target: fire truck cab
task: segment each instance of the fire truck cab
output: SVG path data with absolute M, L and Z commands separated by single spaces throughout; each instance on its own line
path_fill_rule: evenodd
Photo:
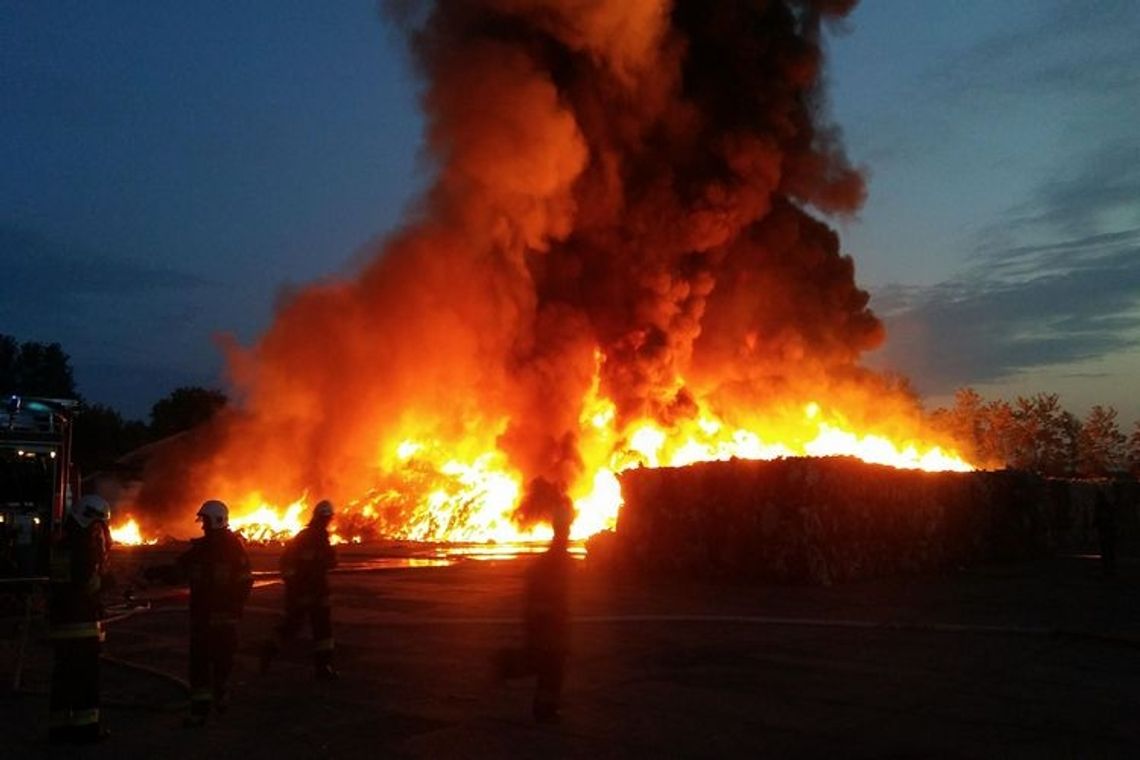
M 0 577 L 30 578 L 46 576 L 52 536 L 58 534 L 71 499 L 78 491 L 78 474 L 71 461 L 71 432 L 77 401 L 71 400 L 9 396 L 0 410 Z

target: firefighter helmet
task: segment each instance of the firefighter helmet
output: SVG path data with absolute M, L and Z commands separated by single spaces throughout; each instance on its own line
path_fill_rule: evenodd
M 322 500 L 314 507 L 313 518 L 322 518 L 331 519 L 334 515 L 334 507 L 330 500 Z
M 200 519 L 206 529 L 220 529 L 228 527 L 228 508 L 222 501 L 216 500 L 209 500 L 203 503 L 197 514 L 198 519 Z
M 110 518 L 110 506 L 106 499 L 95 494 L 89 494 L 72 503 L 70 514 L 81 527 L 86 528 L 96 521 L 108 522 Z

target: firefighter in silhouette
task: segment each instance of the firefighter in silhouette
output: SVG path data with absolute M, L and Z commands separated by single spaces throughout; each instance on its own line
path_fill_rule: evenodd
M 289 541 L 280 560 L 281 573 L 285 586 L 285 613 L 272 638 L 263 645 L 260 668 L 265 672 L 284 644 L 296 634 L 308 619 L 311 627 L 313 642 L 315 675 L 320 679 L 334 680 L 339 676 L 333 665 L 334 640 L 332 635 L 330 595 L 327 572 L 336 566 L 336 554 L 330 543 L 328 529 L 334 515 L 333 505 L 326 499 L 316 505 L 308 526 Z
M 238 623 L 252 586 L 250 564 L 241 538 L 228 529 L 228 507 L 221 501 L 212 500 L 204 502 L 197 514 L 205 535 L 192 541 L 191 548 L 178 558 L 178 573 L 190 583 L 190 663 L 191 707 L 186 722 L 189 726 L 204 726 L 212 705 L 218 713 L 225 712 L 227 701 L 227 682 L 233 667 L 238 638 Z
M 62 534 L 52 549 L 49 608 L 50 637 L 53 643 L 54 658 L 51 676 L 49 737 L 54 742 L 65 741 L 83 743 L 98 741 L 107 735 L 102 726 L 100 710 L 99 663 L 101 644 L 104 638 L 101 592 L 111 541 L 108 525 L 111 510 L 106 500 L 96 495 L 86 495 L 73 503 L 63 525 Z
M 510 649 L 500 653 L 496 665 L 500 677 L 506 679 L 535 676 L 536 688 L 532 707 L 535 720 L 539 722 L 553 722 L 558 721 L 562 687 L 569 647 L 569 579 L 572 560 L 568 551 L 569 531 L 573 515 L 573 506 L 563 491 L 545 479 L 536 479 L 531 485 L 527 499 L 538 505 L 530 508 L 549 516 L 553 530 L 553 537 L 547 551 L 537 557 L 526 573 L 524 598 L 524 643 L 522 649 Z

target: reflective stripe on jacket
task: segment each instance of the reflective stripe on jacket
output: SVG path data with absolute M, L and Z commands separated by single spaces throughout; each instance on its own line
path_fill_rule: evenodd
M 62 640 L 96 638 L 101 642 L 105 640 L 105 629 L 102 621 L 89 621 L 85 622 L 52 624 L 49 631 L 49 638 L 53 640 Z

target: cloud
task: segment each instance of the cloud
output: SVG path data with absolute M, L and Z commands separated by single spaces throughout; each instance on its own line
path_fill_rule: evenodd
M 1116 98 L 1122 88 L 1134 90 L 1140 85 L 1140 72 L 1135 65 L 1135 33 L 1140 26 L 1140 7 L 1132 0 L 1103 0 L 1092 7 L 1083 0 L 1052 0 L 1036 17 L 1027 17 L 1025 22 L 990 35 L 927 73 L 925 80 L 943 98 L 956 94 L 969 100 L 986 93 L 1007 98 L 1011 95 L 1037 96 L 1062 94 L 1108 98 Z
M 156 398 L 176 386 L 216 377 L 219 361 L 207 337 L 213 331 L 203 325 L 203 309 L 233 295 L 212 281 L 165 266 L 116 258 L 97 251 L 66 246 L 33 231 L 10 225 L 0 225 L 0 330 L 21 340 L 59 342 L 71 357 L 80 392 L 90 400 L 113 403 L 132 416 L 142 416 Z
M 1128 223 L 1140 225 L 1140 138 L 1133 132 L 1128 136 L 1094 144 L 1077 162 L 1073 170 L 1042 184 L 1026 204 L 1014 210 L 1018 217 L 1011 221 L 1022 231 L 1031 231 L 1035 225 L 1063 235 L 1094 235 L 1097 230 L 1110 229 L 1114 223 L 1113 216 Z
M 1072 167 L 1041 183 L 1026 201 L 980 233 L 969 266 L 961 275 L 931 287 L 888 286 L 875 294 L 875 308 L 885 320 L 890 338 L 874 362 L 905 372 L 927 393 L 942 393 L 962 385 L 1001 380 L 1030 369 L 1103 357 L 1140 346 L 1140 138 L 1095 147 L 1076 159 Z
M 99 295 L 120 293 L 127 289 L 147 291 L 158 289 L 199 287 L 207 283 L 201 278 L 165 267 L 117 259 L 105 254 L 67 247 L 29 230 L 13 226 L 0 226 L 0 259 L 3 263 L 3 275 L 0 279 L 0 296 L 6 300 L 33 297 L 36 301 L 80 295 Z
M 1140 24 L 1140 4 L 1130 0 L 1104 0 L 1093 10 L 1082 0 L 1044 0 L 1031 6 L 1034 10 L 1003 21 L 992 29 L 967 30 L 972 18 L 944 31 L 946 39 L 960 42 L 950 53 L 932 57 L 894 96 L 891 107 L 881 104 L 876 110 L 859 113 L 864 123 L 848 130 L 857 140 L 863 156 L 874 166 L 921 161 L 939 153 L 961 162 L 963 151 L 986 153 L 997 146 L 1011 156 L 1026 144 L 1039 144 L 1032 134 L 1067 132 L 1072 144 L 1113 134 L 1131 134 L 1140 116 L 1140 67 L 1136 67 L 1136 39 Z
M 875 297 L 888 305 L 885 315 L 889 339 L 877 362 L 905 371 L 925 392 L 940 393 L 961 385 L 998 380 L 1027 369 L 1094 358 L 1140 345 L 1140 228 L 1136 228 L 1109 254 L 1085 255 L 1086 239 L 1065 241 L 1073 263 L 1070 268 L 1012 283 L 976 273 L 929 288 L 892 289 Z
M 91 340 L 93 336 L 108 337 L 111 324 L 133 326 L 127 333 L 154 332 L 186 320 L 190 302 L 213 284 L 203 278 L 164 266 L 116 258 L 101 252 L 66 246 L 39 234 L 19 227 L 0 225 L 0 323 L 5 331 L 22 338 L 42 340 Z

